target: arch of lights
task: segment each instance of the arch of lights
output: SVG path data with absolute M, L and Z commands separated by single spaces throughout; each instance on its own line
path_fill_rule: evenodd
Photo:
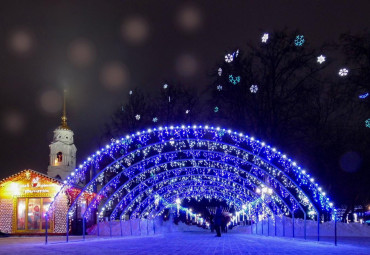
M 68 231 L 70 221 L 76 210 L 83 203 L 87 193 L 91 199 L 81 214 L 84 220 L 96 213 L 98 221 L 107 217 L 111 220 L 141 218 L 151 218 L 161 213 L 168 205 L 175 204 L 176 199 L 205 198 L 222 200 L 239 211 L 243 211 L 252 216 L 287 215 L 293 217 L 317 217 L 324 215 L 328 219 L 335 210 L 328 196 L 308 173 L 285 155 L 276 149 L 248 135 L 217 127 L 195 126 L 174 126 L 149 129 L 113 141 L 92 155 L 69 176 L 49 207 L 48 215 L 52 212 L 61 194 L 73 186 L 81 186 L 81 191 L 71 203 L 67 215 L 66 226 Z M 260 191 L 269 189 L 268 193 Z

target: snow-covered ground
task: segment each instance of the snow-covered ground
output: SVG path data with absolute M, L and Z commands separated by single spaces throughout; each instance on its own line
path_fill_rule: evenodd
M 297 254 L 301 255 L 310 254 L 320 255 L 321 254 L 349 254 L 353 255 L 364 254 L 370 254 L 370 239 L 362 240 L 365 238 L 356 238 L 350 243 L 344 243 L 334 247 L 334 243 L 324 242 L 306 241 L 302 239 L 298 239 L 277 237 L 270 237 L 258 235 L 250 235 L 242 233 L 232 232 L 223 235 L 220 239 L 208 231 L 191 231 L 185 230 L 168 233 L 151 235 L 116 237 L 103 237 L 97 238 L 91 235 L 83 242 L 80 236 L 71 238 L 69 243 L 57 237 L 51 237 L 51 242 L 47 245 L 43 244 L 44 239 L 41 237 L 20 237 L 0 238 L 0 254 L 35 254 L 39 255 L 64 254 L 72 254 L 77 255 L 81 254 L 98 255 L 108 254 L 112 255 L 125 254 L 139 255 L 144 254 L 158 255 L 169 254 L 190 254 L 194 255 L 223 254 L 231 255 L 236 254 Z

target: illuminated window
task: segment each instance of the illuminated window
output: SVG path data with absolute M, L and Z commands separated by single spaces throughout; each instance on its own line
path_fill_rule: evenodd
M 17 229 L 20 230 L 24 230 L 25 228 L 25 221 L 26 209 L 25 205 L 26 203 L 26 199 L 24 198 L 20 198 L 19 200 L 18 198 L 17 213 Z
M 45 217 L 45 213 L 51 202 L 51 198 L 18 198 L 17 205 L 17 230 L 24 231 L 33 231 L 40 232 L 45 229 L 46 224 Z M 48 229 L 51 229 L 51 218 L 48 224 Z
M 63 158 L 62 152 L 58 152 L 57 155 L 57 162 L 62 162 L 62 158 Z

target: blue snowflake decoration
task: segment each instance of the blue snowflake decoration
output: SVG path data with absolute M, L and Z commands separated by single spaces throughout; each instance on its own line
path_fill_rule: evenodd
M 223 89 L 222 85 L 218 85 L 217 88 L 218 91 L 221 91 Z
M 157 119 L 159 118 L 155 117 L 151 120 L 155 123 L 159 120 Z
M 214 109 L 214 111 L 216 114 L 219 110 L 220 109 L 216 106 Z
M 360 99 L 364 99 L 368 97 L 369 95 L 369 93 L 366 93 L 359 96 Z
M 238 76 L 234 77 L 233 75 L 229 75 L 229 82 L 235 85 L 239 83 L 240 83 L 240 76 Z
M 368 128 L 370 128 L 370 118 L 365 121 L 365 126 Z
M 295 46 L 296 46 L 298 47 L 303 45 L 305 41 L 304 36 L 302 35 L 297 35 L 294 41 Z

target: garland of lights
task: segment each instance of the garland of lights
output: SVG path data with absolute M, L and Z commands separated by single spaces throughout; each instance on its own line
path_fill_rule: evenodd
M 130 199 L 124 200 L 130 202 L 135 201 L 132 195 L 138 193 L 139 199 L 147 198 L 148 204 L 138 203 L 137 207 L 131 209 L 135 212 L 149 206 L 154 196 L 142 195 L 144 188 L 140 183 L 147 183 L 155 185 L 161 173 L 165 175 L 170 167 L 193 166 L 186 175 L 194 175 L 203 168 L 215 168 L 219 171 L 229 172 L 227 179 L 221 186 L 226 187 L 228 181 L 234 187 L 238 185 L 236 175 L 256 185 L 261 185 L 262 182 L 257 182 L 251 175 L 266 179 L 266 185 L 271 187 L 281 198 L 272 199 L 273 211 L 278 212 L 277 208 L 284 212 L 290 207 L 282 202 L 291 202 L 293 212 L 299 206 L 303 212 L 331 213 L 334 208 L 326 195 L 308 174 L 293 162 L 280 152 L 264 143 L 242 134 L 223 129 L 204 126 L 188 126 L 174 127 L 170 126 L 136 133 L 111 143 L 91 156 L 68 177 L 49 209 L 52 210 L 60 195 L 69 187 L 85 180 L 86 172 L 93 167 L 98 170 L 96 175 L 82 190 L 70 207 L 69 216 L 73 215 L 75 204 L 79 205 L 82 193 L 89 194 L 94 197 L 89 205 L 85 217 L 91 212 L 91 208 L 97 208 L 101 201 L 106 201 L 106 207 L 112 207 L 118 201 L 117 205 L 123 201 L 122 194 L 115 192 L 118 185 L 123 184 Z M 212 195 L 217 189 L 214 185 L 209 191 L 202 193 L 203 197 Z M 165 187 L 169 187 L 163 195 L 166 199 L 172 191 L 169 185 Z M 96 195 L 94 192 L 94 187 L 103 186 Z M 179 158 L 185 158 L 186 162 L 176 163 Z M 103 185 L 105 179 L 113 176 L 107 183 Z M 230 196 L 230 202 L 235 203 L 236 199 Z M 179 171 L 179 175 L 184 170 L 178 169 L 172 172 Z M 226 199 L 220 195 L 219 199 Z M 250 169 L 245 169 L 246 164 Z M 152 173 L 149 179 L 148 173 Z M 210 176 L 210 180 L 216 176 Z M 247 200 L 250 204 L 253 200 Z M 127 210 L 123 206 L 121 210 Z M 114 204 L 113 198 L 117 200 Z M 251 192 L 256 192 L 252 188 Z

